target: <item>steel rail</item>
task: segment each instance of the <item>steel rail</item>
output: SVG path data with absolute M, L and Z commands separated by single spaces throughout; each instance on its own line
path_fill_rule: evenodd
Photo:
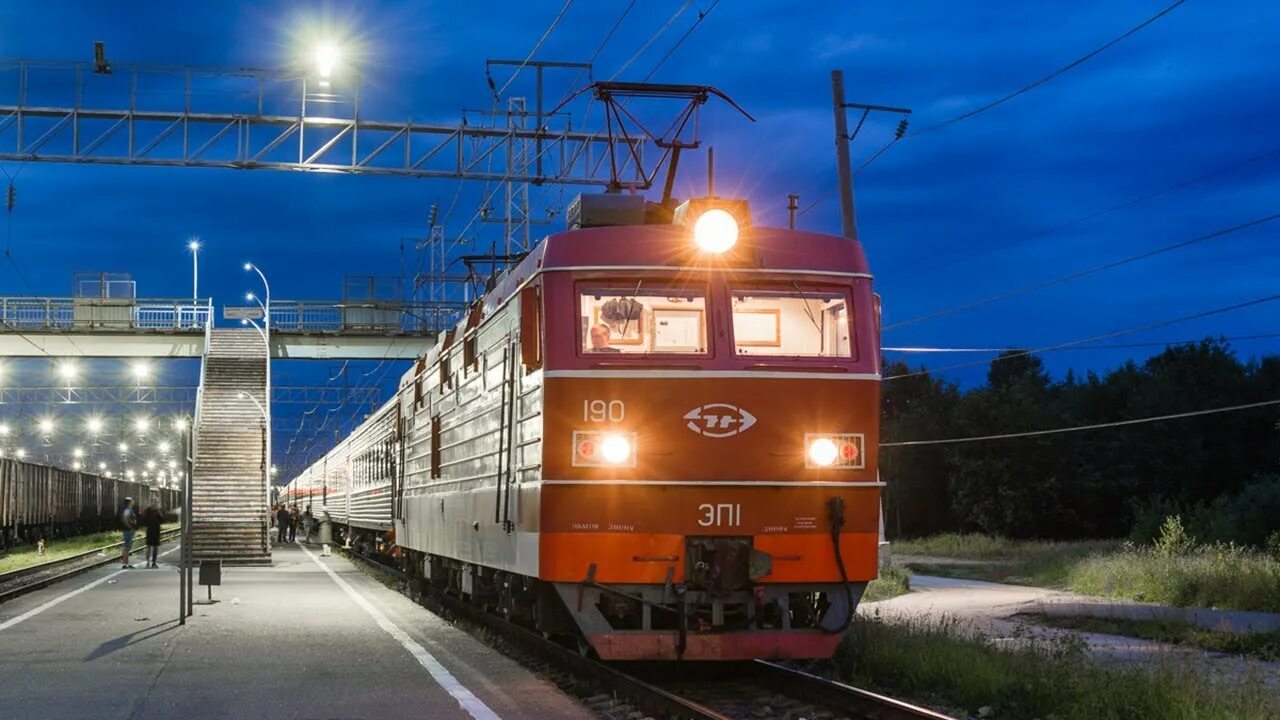
M 60 581 L 119 560 L 119 556 L 107 556 L 101 560 L 77 566 L 65 571 L 5 590 L 0 591 L 0 604 L 29 592 L 43 588 Z M 123 542 L 119 542 L 93 549 L 57 560 L 53 560 L 0 574 L 0 585 L 61 566 L 74 565 L 80 561 L 103 552 L 123 547 Z M 161 542 L 175 539 L 180 531 L 175 528 L 162 532 Z
M 585 677 L 603 685 L 630 703 L 650 713 L 681 718 L 716 720 L 734 720 L 734 718 L 599 661 L 591 659 L 544 638 L 539 634 L 509 622 L 432 588 L 429 597 L 444 608 L 500 636 L 519 647 L 580 677 Z M 765 660 L 756 660 L 751 665 L 759 673 L 759 683 L 778 693 L 857 713 L 876 720 L 956 720 L 932 710 Z M 409 579 L 405 573 L 353 551 L 346 551 L 346 555 L 352 559 L 407 584 Z
M 779 664 L 765 660 L 756 660 L 753 665 L 761 671 L 762 682 L 776 692 L 793 697 L 799 696 L 816 698 L 819 702 L 836 707 L 863 712 L 878 720 L 956 720 L 951 717 L 928 709 Z

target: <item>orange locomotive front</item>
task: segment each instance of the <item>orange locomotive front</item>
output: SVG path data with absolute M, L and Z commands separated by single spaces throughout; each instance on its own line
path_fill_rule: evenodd
M 539 580 L 551 584 L 577 628 L 602 659 L 718 660 L 769 657 L 829 657 L 877 566 L 880 489 L 877 473 L 879 358 L 876 303 L 861 247 L 846 238 L 749 226 L 744 203 L 719 209 L 714 199 L 693 210 L 724 215 L 709 231 L 696 215 L 676 224 L 582 229 L 551 237 L 541 260 L 543 411 L 541 487 L 536 499 Z M 526 503 L 521 517 L 534 521 L 535 510 Z
M 556 636 L 575 638 L 605 659 L 715 660 L 830 657 L 877 565 L 880 488 L 877 471 L 879 364 L 877 307 L 861 246 L 843 237 L 751 226 L 745 201 L 692 200 L 671 212 L 631 195 L 582 196 L 570 207 L 570 230 L 549 236 L 500 277 L 451 332 L 444 333 L 403 378 L 396 399 L 291 482 L 287 493 L 318 492 L 322 505 L 312 511 L 343 520 L 357 547 L 383 548 L 419 581 Z

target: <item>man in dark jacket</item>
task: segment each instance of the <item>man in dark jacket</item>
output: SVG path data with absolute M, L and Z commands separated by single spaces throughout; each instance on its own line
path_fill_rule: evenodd
M 158 552 L 161 540 L 161 529 L 163 514 L 156 504 L 152 503 L 143 511 L 142 520 L 145 531 L 147 568 L 158 568 Z
M 276 519 L 278 531 L 277 536 L 277 543 L 283 543 L 287 541 L 287 535 L 290 522 L 290 512 L 282 503 L 276 513 Z

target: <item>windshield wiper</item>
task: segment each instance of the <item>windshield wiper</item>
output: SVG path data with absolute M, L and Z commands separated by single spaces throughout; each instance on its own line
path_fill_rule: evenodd
M 624 310 L 626 317 L 621 332 L 621 338 L 625 340 L 631 317 L 632 303 L 636 301 L 634 299 L 638 294 L 644 279 L 638 281 L 631 296 L 625 298 L 626 302 L 624 306 Z
M 806 314 L 813 325 L 818 332 L 820 337 L 823 334 L 822 329 L 808 306 L 808 299 L 795 281 L 791 280 L 791 284 L 801 299 Z

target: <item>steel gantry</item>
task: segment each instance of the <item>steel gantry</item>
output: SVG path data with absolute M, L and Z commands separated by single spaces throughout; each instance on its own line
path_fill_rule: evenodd
M 642 158 L 643 141 L 572 129 L 566 116 L 540 116 L 534 124 L 515 123 L 500 127 L 377 119 L 366 117 L 357 78 L 320 83 L 305 73 L 265 69 L 153 65 L 96 66 L 92 63 L 11 59 L 0 61 L 0 160 L 315 171 L 542 184 L 549 183 L 644 189 L 644 171 L 638 166 L 624 167 L 625 179 L 601 175 L 602 160 L 614 145 L 626 145 L 624 154 Z M 544 120 L 564 118 L 563 127 L 552 128 Z
M 44 387 L 23 386 L 19 387 L 0 387 L 0 406 L 35 405 L 137 404 L 194 406 L 198 390 L 195 386 L 164 386 Z M 381 393 L 377 387 L 277 386 L 272 387 L 272 402 L 276 404 L 375 404 L 381 401 Z

